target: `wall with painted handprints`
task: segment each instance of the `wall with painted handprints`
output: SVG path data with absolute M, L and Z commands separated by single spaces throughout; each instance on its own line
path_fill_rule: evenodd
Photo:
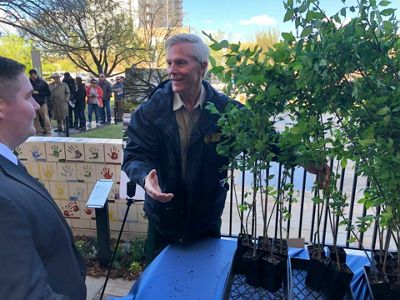
M 73 230 L 83 230 L 92 231 L 95 235 L 96 223 L 95 210 L 86 207 L 87 201 L 98 179 L 109 179 L 114 181 L 113 186 L 108 196 L 109 218 L 111 231 L 119 231 L 121 227 L 126 208 L 126 200 L 120 198 L 120 176 L 123 151 L 122 150 L 123 143 L 121 139 L 100 139 L 78 138 L 48 137 L 31 137 L 23 144 L 16 148 L 14 152 L 24 164 L 31 175 L 40 181 L 49 192 L 59 207 L 62 213 Z M 144 235 L 147 229 L 147 221 L 144 216 L 142 204 L 131 206 L 124 230 L 126 235 L 133 236 Z

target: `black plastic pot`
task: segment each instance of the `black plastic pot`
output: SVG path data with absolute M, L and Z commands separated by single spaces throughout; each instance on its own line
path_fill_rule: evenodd
M 332 261 L 336 262 L 337 258 L 336 256 L 336 252 L 338 253 L 339 261 L 339 263 L 344 264 L 346 263 L 346 253 L 343 247 L 341 247 L 335 246 L 337 247 L 332 246 L 328 246 L 329 252 L 329 256 Z M 336 251 L 335 249 L 336 247 Z
M 256 250 L 256 254 L 257 255 L 253 256 L 253 249 L 249 249 L 243 256 L 242 259 L 244 265 L 245 263 L 246 274 L 245 272 L 246 278 L 246 283 L 256 288 L 260 286 L 260 278 L 261 280 L 260 272 L 261 258 L 264 254 Z
M 260 286 L 273 293 L 277 291 L 281 288 L 284 277 L 286 270 L 286 259 L 275 255 L 266 255 L 261 258 L 260 275 L 261 275 L 260 282 Z
M 237 248 L 235 253 L 234 260 L 233 269 L 235 273 L 240 274 L 246 274 L 246 265 L 243 261 L 243 256 L 247 251 L 253 247 L 252 238 L 251 240 L 251 235 L 247 234 L 239 234 L 237 242 Z
M 326 255 L 324 249 L 325 248 L 321 245 L 313 244 L 309 245 L 307 245 L 307 248 L 309 253 L 310 259 L 313 256 L 317 256 L 318 258 L 318 251 L 320 254 L 321 258 L 324 258 Z
M 268 238 L 263 236 L 259 236 L 258 239 L 258 249 L 265 252 L 266 254 L 269 250 L 270 252 L 271 242 L 271 238 Z
M 373 300 L 391 300 L 392 298 L 392 291 L 390 287 L 390 283 L 386 275 L 381 273 L 375 274 L 371 272 L 370 271 L 370 267 L 366 266 L 364 268 L 364 272 L 367 283 L 367 286 L 371 296 Z
M 318 290 L 322 288 L 324 284 L 324 280 L 327 273 L 328 267 L 330 260 L 330 258 L 326 257 L 320 259 L 315 256 L 315 253 L 314 255 L 310 257 L 310 263 L 305 282 L 306 286 L 307 286 L 313 289 Z
M 338 269 L 338 265 L 331 260 L 328 267 L 325 284 L 329 298 L 332 300 L 342 300 L 346 294 L 349 289 L 350 284 L 354 274 L 348 267 L 345 263 L 340 265 L 340 270 Z

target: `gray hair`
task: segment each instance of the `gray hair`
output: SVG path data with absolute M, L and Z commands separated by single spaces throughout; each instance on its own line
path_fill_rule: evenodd
M 208 46 L 204 43 L 202 39 L 196 35 L 192 34 L 191 34 L 181 33 L 183 34 L 178 34 L 171 37 L 165 42 L 165 49 L 168 51 L 173 46 L 180 43 L 188 43 L 192 44 L 192 48 L 194 57 L 199 63 L 204 63 L 204 62 L 208 63 L 209 55 L 210 51 Z

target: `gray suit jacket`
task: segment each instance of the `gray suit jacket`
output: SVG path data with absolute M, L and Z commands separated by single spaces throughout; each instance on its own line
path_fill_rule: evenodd
M 15 165 L 0 154 L 0 298 L 9 300 L 38 299 L 61 299 L 82 300 L 86 299 L 85 272 L 85 267 L 82 259 L 75 248 L 72 233 L 62 214 L 48 192 L 37 180 L 32 177 L 21 167 Z

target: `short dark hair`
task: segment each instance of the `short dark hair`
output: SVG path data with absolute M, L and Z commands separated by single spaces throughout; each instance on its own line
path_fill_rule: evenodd
M 29 75 L 36 74 L 37 75 L 38 74 L 36 70 L 35 69 L 31 69 L 30 71 L 29 69 L 29 73 L 28 71 Z
M 0 56 L 0 99 L 5 100 L 13 100 L 18 89 L 17 82 L 17 77 L 25 71 L 25 66 L 17 61 L 4 57 Z
M 82 84 L 82 81 L 83 83 L 81 76 L 80 78 L 79 76 L 75 78 L 77 84 Z

